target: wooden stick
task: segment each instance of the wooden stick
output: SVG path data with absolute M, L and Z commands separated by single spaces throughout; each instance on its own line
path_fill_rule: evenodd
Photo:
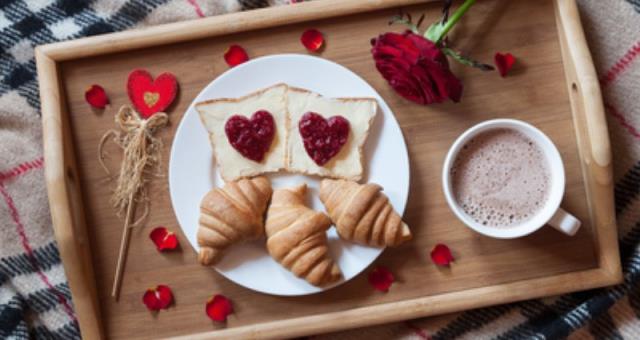
M 135 209 L 134 208 L 135 202 L 133 199 L 134 195 L 132 194 L 129 199 L 129 204 L 127 210 L 120 246 L 116 268 L 114 279 L 112 287 L 112 291 L 111 295 L 117 302 L 119 295 L 122 279 L 122 275 L 128 251 L 130 237 L 131 223 L 134 213 Z

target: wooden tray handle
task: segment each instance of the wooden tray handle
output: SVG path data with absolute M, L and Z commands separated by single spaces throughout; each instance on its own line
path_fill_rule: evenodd
M 582 27 L 578 8 L 575 0 L 556 0 L 556 12 L 561 46 L 576 128 L 577 137 L 581 152 L 582 165 L 587 189 L 587 201 L 590 207 L 592 227 L 598 253 L 607 252 L 609 256 L 599 256 L 600 266 L 606 276 L 610 277 L 612 282 L 621 282 L 622 276 L 618 248 L 614 201 L 612 158 L 609 134 L 603 100 L 598 77 Z
M 571 90 L 580 92 L 584 113 L 584 119 L 588 133 L 588 140 L 598 142 L 590 144 L 591 158 L 601 167 L 608 167 L 611 163 L 611 150 L 607 124 L 598 76 L 588 46 L 582 27 L 578 9 L 575 0 L 558 0 L 557 3 L 560 20 L 567 41 L 566 50 L 573 61 L 574 75 L 575 79 L 571 85 Z
M 44 147 L 45 176 L 54 231 L 57 241 L 60 254 L 72 294 L 75 311 L 82 337 L 86 339 L 103 339 L 98 302 L 90 251 L 90 246 L 84 226 L 84 219 L 77 175 L 75 171 L 75 162 L 70 138 L 62 138 L 65 133 L 70 136 L 67 124 L 62 119 L 62 100 L 58 82 L 56 62 L 36 48 L 37 71 L 40 82 Z

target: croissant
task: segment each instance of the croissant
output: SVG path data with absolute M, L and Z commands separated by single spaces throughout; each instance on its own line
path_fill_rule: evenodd
M 381 191 L 383 187 L 370 183 L 362 185 L 352 181 L 324 179 L 320 185 L 320 197 L 341 238 L 365 245 L 378 246 L 396 246 L 412 238 L 411 232 L 406 224 L 402 221 L 400 216 L 395 212 L 388 199 Z
M 217 262 L 226 248 L 233 244 L 247 240 L 258 238 L 264 234 L 263 216 L 272 193 L 271 185 L 267 177 L 257 177 L 250 179 L 243 179 L 226 183 L 223 188 L 216 188 L 207 193 L 201 201 L 199 224 L 197 235 L 197 239 L 200 249 L 197 260 L 203 265 L 211 265 Z
M 267 212 L 265 229 L 267 236 L 267 248 L 272 257 L 297 276 L 303 278 L 313 285 L 320 286 L 337 281 L 341 276 L 341 272 L 329 253 L 326 231 L 331 225 L 330 219 L 323 213 L 315 211 L 304 205 L 304 196 L 306 192 L 306 185 L 305 184 L 289 189 L 278 189 L 274 191 L 271 204 Z

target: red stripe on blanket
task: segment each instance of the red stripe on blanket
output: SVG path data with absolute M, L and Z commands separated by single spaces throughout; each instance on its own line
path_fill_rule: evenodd
M 63 307 L 67 315 L 73 320 L 77 322 L 75 314 L 63 294 L 52 285 L 48 278 L 40 268 L 38 264 L 25 231 L 24 225 L 22 223 L 18 211 L 12 198 L 7 191 L 3 183 L 0 182 L 0 193 L 3 197 L 10 211 L 11 216 L 16 226 L 16 229 L 21 239 L 23 248 L 27 252 L 29 260 L 40 278 L 48 288 L 54 292 L 59 302 Z
M 613 67 L 607 71 L 605 75 L 600 78 L 601 86 L 605 87 L 616 79 L 631 63 L 640 53 L 640 41 L 639 41 L 629 49 L 622 58 L 615 63 Z
M 617 109 L 611 105 L 607 103 L 604 104 L 604 105 L 609 114 L 615 118 L 622 126 L 626 128 L 629 133 L 635 137 L 640 139 L 640 132 L 637 132 L 639 131 L 635 129 L 635 127 L 631 125 L 621 113 L 617 111 Z
M 405 321 L 405 325 L 413 331 L 415 335 L 425 340 L 431 340 L 431 336 L 429 334 L 419 327 L 415 325 L 411 322 L 409 321 Z
M 0 182 L 8 179 L 14 177 L 24 174 L 30 170 L 37 169 L 42 167 L 44 163 L 43 157 L 36 158 L 37 159 L 19 164 L 19 165 L 9 170 L 0 173 Z
M 187 0 L 195 9 L 196 13 L 200 18 L 205 17 L 204 13 L 201 8 L 199 4 L 198 5 L 197 0 Z

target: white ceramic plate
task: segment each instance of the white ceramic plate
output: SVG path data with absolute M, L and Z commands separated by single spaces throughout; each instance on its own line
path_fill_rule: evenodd
M 380 109 L 375 119 L 365 147 L 365 181 L 381 184 L 397 212 L 404 212 L 409 186 L 409 165 L 406 145 L 398 124 L 389 107 L 375 90 L 360 77 L 343 66 L 321 58 L 304 55 L 285 54 L 257 58 L 228 70 L 204 88 L 189 107 L 178 127 L 172 147 L 169 165 L 169 181 L 171 201 L 181 228 L 195 250 L 199 249 L 196 236 L 200 200 L 210 189 L 224 185 L 215 164 L 207 133 L 193 105 L 201 101 L 223 97 L 238 97 L 264 87 L 283 82 L 293 86 L 305 88 L 329 97 L 372 97 L 377 99 Z M 316 287 L 297 277 L 279 265 L 267 252 L 264 239 L 232 246 L 215 268 L 221 274 L 238 284 L 253 290 L 269 294 L 290 296 L 311 294 L 331 288 L 356 276 L 377 258 L 383 249 L 363 246 L 340 240 L 333 226 L 328 232 L 330 250 L 342 271 L 345 280 L 332 286 L 321 288 Z M 274 187 L 290 187 L 305 181 L 309 185 L 308 202 L 313 209 L 325 211 L 318 197 L 319 178 L 287 173 L 270 176 Z

